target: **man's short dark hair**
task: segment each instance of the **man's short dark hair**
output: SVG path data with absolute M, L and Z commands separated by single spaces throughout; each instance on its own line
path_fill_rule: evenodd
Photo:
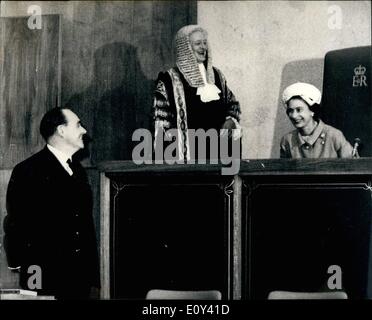
M 60 107 L 56 107 L 46 112 L 41 121 L 40 126 L 40 133 L 46 142 L 47 142 L 50 137 L 55 133 L 56 129 L 59 125 L 65 124 L 68 122 L 67 121 L 64 114 L 63 114 L 62 110 L 68 109 L 70 108 Z

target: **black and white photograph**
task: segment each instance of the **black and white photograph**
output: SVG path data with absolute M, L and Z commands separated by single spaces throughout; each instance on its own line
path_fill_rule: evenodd
M 116 301 L 141 303 L 133 318 L 140 319 L 210 317 L 231 319 L 235 302 L 241 307 L 259 301 L 268 305 L 275 300 L 359 300 L 372 300 L 372 174 L 371 1 L 0 1 L 0 300 L 63 300 Z

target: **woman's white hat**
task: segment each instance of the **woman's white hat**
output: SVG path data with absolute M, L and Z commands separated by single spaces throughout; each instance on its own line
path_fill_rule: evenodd
M 308 105 L 312 106 L 315 104 L 320 104 L 321 100 L 321 94 L 320 90 L 315 87 L 315 86 L 308 83 L 297 82 L 289 86 L 283 91 L 282 98 L 284 104 L 288 104 L 287 103 L 292 97 L 297 96 L 301 97 Z

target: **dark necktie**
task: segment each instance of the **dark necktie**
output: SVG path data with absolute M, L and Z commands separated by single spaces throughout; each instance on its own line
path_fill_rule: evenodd
M 72 161 L 70 160 L 72 159 L 68 159 L 67 162 L 67 163 L 72 171 L 73 173 L 72 177 L 73 176 L 76 176 L 76 167 Z
M 72 160 L 68 159 L 67 162 L 71 169 L 73 173 L 72 177 L 78 180 L 80 180 L 86 182 L 87 180 L 87 178 L 84 171 L 81 166 L 79 162 L 77 161 Z

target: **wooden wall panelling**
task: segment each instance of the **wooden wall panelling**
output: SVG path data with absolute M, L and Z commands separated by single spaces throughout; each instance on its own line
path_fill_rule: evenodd
M 10 272 L 8 268 L 7 261 L 4 249 L 3 242 L 4 231 L 3 230 L 3 221 L 6 214 L 6 192 L 9 179 L 11 174 L 11 170 L 0 170 L 0 288 L 18 288 L 18 274 Z
M 132 1 L 126 2 L 110 1 L 108 2 L 72 2 L 72 18 L 64 20 L 63 37 L 62 105 L 71 104 L 81 118 L 93 140 L 89 148 L 90 154 L 88 162 L 93 164 L 105 160 L 131 159 L 132 144 L 131 137 L 135 128 L 149 128 L 153 86 L 158 73 L 174 64 L 172 42 L 176 31 L 185 24 L 196 21 L 196 2 L 179 1 Z
M 0 161 L 0 168 L 11 168 L 17 163 L 23 160 L 40 149 L 44 144 L 39 132 L 39 125 L 41 118 L 45 111 L 55 106 L 58 102 L 59 91 L 58 87 L 59 77 L 59 31 L 60 21 L 58 15 L 42 16 L 42 29 L 29 30 L 27 23 L 27 18 L 0 18 L 0 123 L 0 146 L 1 150 Z

